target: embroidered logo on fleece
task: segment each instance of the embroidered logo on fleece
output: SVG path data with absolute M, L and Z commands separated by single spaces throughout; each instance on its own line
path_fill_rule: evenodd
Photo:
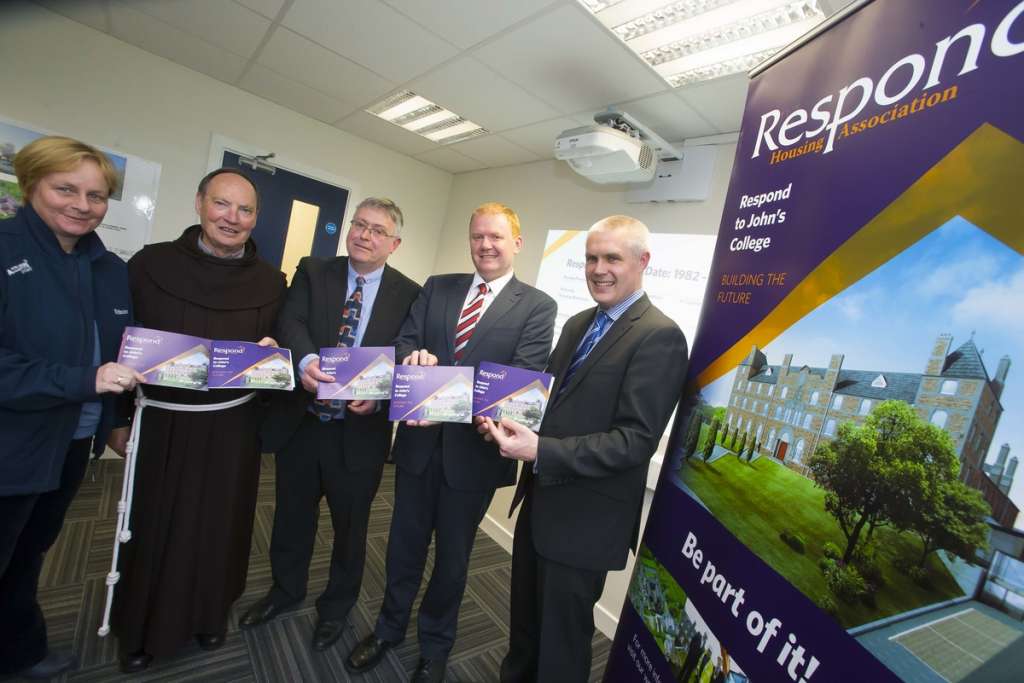
M 6 272 L 9 277 L 20 273 L 25 274 L 32 272 L 32 269 L 26 258 L 20 263 L 7 268 Z
M 114 308 L 113 310 L 114 314 L 119 315 L 127 315 L 129 310 L 125 309 Z

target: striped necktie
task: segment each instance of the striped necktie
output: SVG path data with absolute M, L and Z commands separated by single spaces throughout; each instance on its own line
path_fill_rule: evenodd
M 454 357 L 456 361 L 461 360 L 464 350 L 473 334 L 476 325 L 480 317 L 484 301 L 484 297 L 490 288 L 486 283 L 480 283 L 477 293 L 461 312 L 455 332 L 455 342 Z
M 571 378 L 583 363 L 601 338 L 612 320 L 606 312 L 599 310 L 593 322 L 573 356 L 558 391 L 559 396 L 569 384 Z

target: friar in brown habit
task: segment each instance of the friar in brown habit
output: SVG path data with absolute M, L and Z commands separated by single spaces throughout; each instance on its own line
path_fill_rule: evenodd
M 131 540 L 124 546 L 112 623 L 120 644 L 122 670 L 130 673 L 145 669 L 153 658 L 171 655 L 194 637 L 203 649 L 215 649 L 223 644 L 229 610 L 245 587 L 259 474 L 259 400 L 251 400 L 236 407 L 204 413 L 145 408 L 136 467 Z M 256 224 L 259 196 L 253 183 L 238 170 L 221 169 L 208 175 L 200 185 L 195 204 L 202 224 L 190 227 L 175 241 L 147 246 L 128 262 L 137 326 L 214 339 L 274 343 L 269 336 L 285 292 L 285 278 L 277 268 L 260 259 L 249 236 Z M 197 391 L 143 385 L 147 398 L 181 404 L 210 404 L 230 401 L 248 393 L 240 390 Z

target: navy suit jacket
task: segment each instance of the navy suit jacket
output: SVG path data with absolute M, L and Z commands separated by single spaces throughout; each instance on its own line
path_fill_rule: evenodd
M 397 363 L 415 349 L 426 349 L 437 356 L 439 365 L 477 366 L 482 360 L 534 370 L 543 369 L 550 349 L 557 306 L 549 295 L 514 278 L 503 288 L 478 322 L 459 362 L 454 359 L 455 328 L 473 279 L 473 274 L 451 274 L 432 277 L 428 279 L 395 341 Z M 393 450 L 395 465 L 417 476 L 424 471 L 433 449 L 440 443 L 446 480 L 452 488 L 468 491 L 482 491 L 515 484 L 515 462 L 501 457 L 495 445 L 484 441 L 472 424 L 445 423 L 428 427 L 408 427 L 404 423 L 399 426 Z

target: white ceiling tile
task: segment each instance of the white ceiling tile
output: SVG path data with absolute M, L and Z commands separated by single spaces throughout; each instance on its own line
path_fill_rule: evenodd
M 475 138 L 470 140 L 450 145 L 449 149 L 462 153 L 490 167 L 504 166 L 538 161 L 540 157 L 498 135 L 494 134 Z
M 718 132 L 717 128 L 701 116 L 671 91 L 654 96 L 616 105 L 619 110 L 627 112 L 667 141 L 680 141 L 688 138 L 706 136 Z
M 234 0 L 237 2 L 270 19 L 275 20 L 282 6 L 285 4 L 285 0 Z
M 199 38 L 123 5 L 111 4 L 112 35 L 152 53 L 225 82 L 234 83 L 240 76 L 245 66 L 245 60 L 235 54 L 210 44 Z
M 407 81 L 454 56 L 457 51 L 452 45 L 442 40 L 391 8 L 375 0 L 296 0 L 285 15 L 282 23 L 297 32 L 395 82 Z
M 634 99 L 665 89 L 665 82 L 605 28 L 601 26 L 580 6 L 574 3 L 546 14 L 505 34 L 475 51 L 474 56 L 545 101 L 567 113 L 599 108 L 610 103 Z
M 461 48 L 467 48 L 490 36 L 497 34 L 551 4 L 556 0 L 474 0 L 470 2 L 463 0 L 383 0 L 390 5 L 426 28 Z
M 595 125 L 594 117 L 596 113 L 605 111 L 606 108 L 602 107 L 602 108 L 574 114 L 571 118 L 580 126 L 589 125 Z
M 230 0 L 117 0 L 114 4 L 115 9 L 126 6 L 155 18 L 187 33 L 198 37 L 209 43 L 246 58 L 250 58 L 271 25 L 267 19 Z
M 256 61 L 282 75 L 314 88 L 336 99 L 350 103 L 354 106 L 367 106 L 392 89 L 394 85 L 366 69 L 286 29 L 277 27 Z
M 75 21 L 86 25 L 103 32 L 109 32 L 108 17 L 109 0 L 83 0 L 76 2 L 68 2 L 64 0 L 37 0 L 38 4 Z
M 465 57 L 445 65 L 433 72 L 412 82 L 409 86 L 411 90 L 491 131 L 498 131 L 557 116 L 558 112 L 472 58 Z
M 421 136 L 403 129 L 387 122 L 362 110 L 358 110 L 335 124 L 338 128 L 354 134 L 362 138 L 389 148 L 398 152 L 412 156 L 429 150 L 438 149 L 438 144 Z
M 239 87 L 283 106 L 321 121 L 331 123 L 350 113 L 354 109 L 352 105 L 338 101 L 318 91 L 284 77 L 264 67 L 254 64 L 239 83 Z
M 501 136 L 532 152 L 542 158 L 553 158 L 553 152 L 556 138 L 563 131 L 574 128 L 579 127 L 580 123 L 570 118 L 559 118 L 556 119 L 502 132 Z
M 458 173 L 482 169 L 484 165 L 457 152 L 449 148 L 442 148 L 416 155 L 415 158 L 433 166 L 452 173 Z
M 675 92 L 697 112 L 715 126 L 720 133 L 739 131 L 745 104 L 749 80 L 746 74 L 736 74 L 736 75 L 678 88 Z

